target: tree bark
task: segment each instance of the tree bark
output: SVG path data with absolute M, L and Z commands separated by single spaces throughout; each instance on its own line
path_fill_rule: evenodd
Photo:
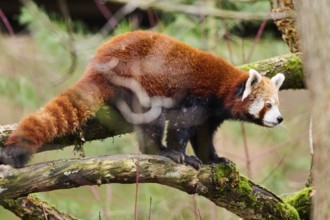
M 274 22 L 282 34 L 282 37 L 289 47 L 292 53 L 301 52 L 301 46 L 299 33 L 296 28 L 296 21 L 295 16 L 291 18 L 275 19 Z M 271 0 L 271 5 L 273 14 L 274 13 L 286 12 L 290 12 L 294 11 L 294 0 Z
M 271 58 L 240 66 L 238 67 L 244 70 L 254 69 L 258 71 L 262 74 L 268 77 L 272 77 L 278 73 L 283 73 L 286 78 L 282 86 L 281 85 L 281 90 L 288 89 L 305 89 L 304 77 L 301 58 L 301 53 L 293 53 L 295 54 L 290 53 L 290 54 L 283 55 Z
M 330 76 L 329 71 L 330 67 L 329 63 L 330 51 L 330 27 L 329 23 L 330 17 L 329 11 L 330 5 L 330 0 L 321 0 L 317 1 L 309 0 L 304 0 L 297 3 L 298 20 L 300 25 L 300 29 L 303 52 L 303 61 L 306 72 L 308 86 L 310 90 L 312 104 L 313 133 L 314 147 L 313 172 L 313 183 L 316 189 L 313 207 L 313 219 L 330 219 L 330 214 L 329 210 L 330 204 L 330 192 L 329 188 L 330 178 L 330 168 L 329 164 L 330 152 L 330 106 L 329 102 L 330 98 Z
M 22 219 L 25 220 L 46 220 L 44 219 L 53 220 L 76 220 L 78 219 L 71 216 L 70 215 L 59 211 L 54 207 L 39 199 L 35 197 L 29 196 L 25 197 L 23 197 L 15 199 L 9 199 L 0 201 L 0 203 L 3 207 L 12 212 L 17 216 Z
M 314 191 L 312 187 L 307 187 L 297 192 L 290 195 L 286 195 L 281 198 L 287 203 L 293 206 L 298 212 L 301 220 L 310 220 L 311 211 L 312 207 L 312 198 L 314 194 Z

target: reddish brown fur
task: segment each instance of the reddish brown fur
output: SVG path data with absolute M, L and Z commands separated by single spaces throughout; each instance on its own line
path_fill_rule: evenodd
M 89 65 L 83 78 L 72 87 L 55 98 L 37 112 L 26 117 L 20 122 L 17 129 L 11 134 L 6 143 L 6 147 L 19 146 L 28 149 L 32 153 L 37 152 L 41 145 L 56 137 L 73 132 L 95 113 L 106 100 L 113 100 L 116 95 L 108 75 L 99 72 L 94 67 L 95 63 L 105 64 L 116 58 L 119 62 L 112 70 L 117 76 L 132 77 L 141 84 L 150 96 L 161 96 L 172 97 L 179 89 L 185 89 L 194 95 L 207 97 L 211 95 L 222 97 L 226 107 L 231 107 L 234 115 L 239 113 L 248 101 L 233 103 L 231 98 L 234 94 L 235 87 L 246 80 L 248 76 L 246 72 L 239 70 L 222 59 L 207 52 L 201 51 L 164 35 L 151 32 L 137 31 L 114 37 L 99 47 L 93 59 Z
M 77 128 L 95 113 L 103 103 L 107 96 L 106 94 L 101 94 L 100 91 L 108 91 L 110 88 L 102 89 L 105 83 L 99 83 L 99 89 L 91 90 L 93 84 L 100 80 L 92 75 L 88 75 L 71 88 L 56 97 L 44 106 L 41 110 L 26 117 L 20 122 L 16 130 L 12 132 L 7 141 L 5 146 L 14 146 L 18 144 L 23 145 L 22 140 L 24 140 L 24 147 L 28 148 L 33 154 L 39 149 L 41 145 L 61 135 L 74 132 Z
M 247 73 L 234 67 L 221 58 L 217 57 L 210 53 L 198 50 L 181 42 L 164 35 L 151 32 L 138 31 L 118 36 L 102 45 L 98 50 L 95 56 L 94 60 L 101 63 L 106 63 L 113 58 L 117 58 L 121 61 L 127 61 L 118 64 L 114 70 L 116 74 L 127 77 L 132 76 L 141 83 L 151 96 L 157 95 L 168 96 L 172 96 L 170 88 L 186 87 L 195 94 L 201 94 L 206 96 L 212 93 L 222 97 L 230 91 L 231 87 L 237 84 L 238 78 L 245 79 L 249 76 Z M 148 62 L 158 61 L 157 65 L 162 64 L 157 71 L 157 66 L 153 72 L 148 72 Z M 141 73 L 135 76 L 128 70 L 134 65 L 140 66 Z

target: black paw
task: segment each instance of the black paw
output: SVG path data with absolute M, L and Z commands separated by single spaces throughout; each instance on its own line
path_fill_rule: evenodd
M 234 163 L 230 160 L 224 157 L 221 157 L 217 156 L 212 159 L 212 163 L 223 163 L 229 165 Z
M 0 156 L 0 164 L 10 165 L 11 166 L 17 168 L 23 167 L 28 161 L 31 158 L 32 154 L 28 149 L 22 147 L 14 146 L 6 146 L 1 149 Z
M 184 154 L 177 151 L 166 149 L 162 149 L 161 151 L 161 155 L 169 158 L 175 162 L 178 163 L 183 163 L 185 158 L 185 155 Z
M 183 163 L 191 166 L 198 170 L 201 166 L 202 162 L 197 157 L 193 156 L 189 156 L 183 153 L 176 151 L 168 149 L 162 149 L 161 154 L 161 155 L 169 158 L 175 162 L 178 163 L 183 164 Z
M 193 167 L 197 170 L 199 170 L 202 164 L 202 161 L 198 158 L 195 156 L 191 156 L 185 155 L 184 161 L 186 165 L 187 164 Z

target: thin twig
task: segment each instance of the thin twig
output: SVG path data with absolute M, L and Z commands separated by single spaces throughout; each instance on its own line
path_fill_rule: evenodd
M 245 61 L 244 59 L 244 63 L 249 62 L 250 62 L 254 51 L 256 46 L 258 43 L 262 34 L 263 34 L 265 28 L 267 23 L 266 19 L 265 21 L 263 21 L 259 27 L 257 34 L 254 40 L 254 42 L 251 48 L 250 49 L 249 53 L 246 59 Z
M 251 158 L 249 152 L 249 148 L 248 148 L 246 132 L 244 123 L 242 121 L 241 126 L 241 127 L 243 142 L 245 155 L 246 159 L 246 163 L 248 175 L 249 178 L 252 178 Z M 243 54 L 243 63 L 250 62 L 251 59 L 256 46 L 258 43 L 261 36 L 264 31 L 267 21 L 265 21 L 267 20 L 263 21 L 259 27 L 258 31 L 253 44 L 252 47 L 251 47 L 248 55 L 246 59 L 244 56 Z
M 309 145 L 311 158 L 311 162 L 310 167 L 309 176 L 305 185 L 308 186 L 312 186 L 313 182 L 313 170 L 314 154 L 314 150 L 313 133 L 313 123 L 312 116 L 310 117 L 309 130 Z
M 137 8 L 137 5 L 135 3 L 131 2 L 125 2 L 126 4 L 113 14 L 107 22 L 102 28 L 99 32 L 103 35 L 105 35 L 112 31 L 118 24 L 123 18 L 132 12 Z
M 173 3 L 166 1 L 144 0 L 107 0 L 110 2 L 115 2 L 129 4 L 134 4 L 135 6 L 145 10 L 152 9 L 164 11 L 177 12 L 196 15 L 201 16 L 201 15 L 206 16 L 210 16 L 227 19 L 252 20 L 268 20 L 288 18 L 294 17 L 295 15 L 294 11 L 289 12 L 273 13 L 269 12 L 261 13 L 239 12 L 213 8 L 207 7 L 200 5 L 188 5 Z
M 265 182 L 270 180 L 271 178 L 283 163 L 286 156 L 286 154 L 284 155 L 280 158 L 280 160 L 272 170 L 260 181 L 259 180 L 260 184 L 264 184 Z
M 135 193 L 135 197 L 134 212 L 134 220 L 137 220 L 138 215 L 137 214 L 137 207 L 138 199 L 138 195 L 139 187 L 138 189 L 139 183 L 139 173 L 140 167 L 139 158 L 136 162 L 136 180 L 135 187 L 136 185 Z
M 15 37 L 15 33 L 9 21 L 4 13 L 0 7 L 0 18 L 4 24 L 9 34 L 13 37 Z
M 107 8 L 104 2 L 100 0 L 95 0 L 95 3 L 97 7 L 101 13 L 107 20 L 111 19 L 112 15 L 111 11 Z
M 70 56 L 70 61 L 71 61 L 70 65 L 67 70 L 65 75 L 57 82 L 56 81 L 55 85 L 58 85 L 62 83 L 68 79 L 74 72 L 77 66 L 77 61 L 78 59 L 76 50 L 74 41 L 75 42 L 72 24 L 69 9 L 67 4 L 65 0 L 58 0 L 59 7 L 62 14 L 64 18 L 67 32 L 68 36 L 65 47 L 68 47 L 69 52 Z
M 250 179 L 252 176 L 251 159 L 249 154 L 249 150 L 247 142 L 246 130 L 243 122 L 240 123 L 241 127 L 243 142 L 244 149 L 245 155 L 246 164 L 247 170 L 247 174 Z
M 148 220 L 151 220 L 151 213 L 152 201 L 152 197 L 150 197 L 149 207 Z

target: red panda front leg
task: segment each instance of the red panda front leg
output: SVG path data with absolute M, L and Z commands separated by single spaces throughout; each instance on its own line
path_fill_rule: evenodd
M 183 122 L 170 120 L 169 122 L 166 141 L 167 143 L 167 152 L 166 156 L 179 163 L 184 163 L 192 166 L 196 169 L 199 169 L 202 163 L 200 159 L 194 156 L 190 156 L 186 154 L 186 150 L 187 144 L 189 140 L 193 135 L 195 132 L 195 128 L 194 126 L 188 127 L 185 125 L 181 123 Z M 177 157 L 180 156 L 181 154 L 181 157 L 178 161 Z
M 140 151 L 145 154 L 161 154 L 164 147 L 163 147 L 162 143 L 162 139 L 164 132 L 165 119 L 165 115 L 163 112 L 156 120 L 148 124 L 144 124 L 140 125 L 137 126 L 137 138 L 139 145 Z
M 190 142 L 194 151 L 195 155 L 205 164 L 216 163 L 230 163 L 231 161 L 226 158 L 222 157 L 221 156 L 220 158 L 216 152 L 213 142 L 213 137 L 216 130 L 221 123 L 222 122 L 212 117 L 208 119 L 204 122 L 204 123 L 196 127 L 196 131 L 194 135 L 191 137 Z

